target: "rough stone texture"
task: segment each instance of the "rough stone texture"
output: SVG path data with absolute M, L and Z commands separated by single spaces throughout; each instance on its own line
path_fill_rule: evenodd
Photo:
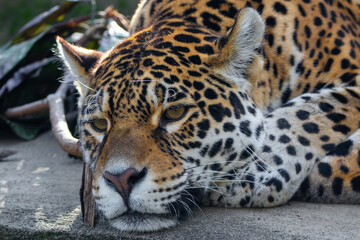
M 7 150 L 18 151 L 4 160 L 0 160 L 0 239 L 112 239 L 116 238 L 131 239 L 260 239 L 358 239 L 360 235 L 360 205 L 338 205 L 292 202 L 280 207 L 268 209 L 238 209 L 202 208 L 202 211 L 195 209 L 193 216 L 175 228 L 155 233 L 141 234 L 121 233 L 106 225 L 106 221 L 99 220 L 94 230 L 81 222 L 81 215 L 79 197 L 79 191 L 82 167 L 81 160 L 68 157 L 56 143 L 51 133 L 47 131 L 35 140 L 27 142 L 4 136 L 0 136 L 0 152 Z

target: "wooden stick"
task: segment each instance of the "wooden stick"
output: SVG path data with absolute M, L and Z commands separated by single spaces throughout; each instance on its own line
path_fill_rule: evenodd
M 78 157 L 82 157 L 79 140 L 73 137 L 70 132 L 67 125 L 66 118 L 64 112 L 64 105 L 63 100 L 69 87 L 67 83 L 63 82 L 60 86 L 55 93 L 49 95 L 44 99 L 17 107 L 7 109 L 4 113 L 4 116 L 8 118 L 22 117 L 28 115 L 29 115 L 45 110 L 50 110 L 50 119 L 53 133 L 58 143 L 62 149 L 70 154 Z
M 37 101 L 20 106 L 12 108 L 7 109 L 4 113 L 4 116 L 8 118 L 12 118 L 21 117 L 28 115 L 29 115 L 42 111 L 49 110 L 49 108 L 48 99 L 46 98 Z
M 83 221 L 88 224 L 93 228 L 94 228 L 95 224 L 95 204 L 92 193 L 92 172 L 89 165 L 88 164 L 84 162 L 83 165 L 83 169 L 82 182 L 80 190 L 80 196 L 81 206 L 83 217 Z
M 80 148 L 80 144 L 79 140 L 73 137 L 69 131 L 65 117 L 63 100 L 65 97 L 66 92 L 68 88 L 68 83 L 62 83 L 56 92 L 53 94 L 48 95 L 47 99 L 49 104 L 50 114 L 50 119 L 53 133 L 58 143 L 62 149 L 70 154 L 75 156 L 82 157 L 82 153 Z

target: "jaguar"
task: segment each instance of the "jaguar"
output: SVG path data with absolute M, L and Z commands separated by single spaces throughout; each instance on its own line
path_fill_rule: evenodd
M 129 30 L 130 36 L 107 52 L 86 49 L 73 45 L 58 37 L 58 50 L 67 71 L 67 76 L 77 87 L 79 94 L 79 132 L 84 161 L 90 165 L 93 173 L 93 193 L 97 208 L 112 226 L 123 231 L 154 231 L 174 226 L 191 214 L 192 209 L 204 205 L 227 207 L 271 207 L 283 204 L 292 199 L 314 202 L 360 204 L 360 68 L 360 3 L 352 0 L 247 0 L 142 0 L 132 18 Z

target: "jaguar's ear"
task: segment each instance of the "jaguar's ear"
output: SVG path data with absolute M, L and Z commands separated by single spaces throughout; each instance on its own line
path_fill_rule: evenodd
M 69 43 L 60 37 L 56 37 L 58 52 L 68 71 L 66 78 L 70 77 L 82 97 L 89 89 L 91 75 L 91 71 L 94 67 L 100 58 L 101 58 L 104 53 L 93 50 L 86 49 L 81 47 L 78 47 Z
M 259 14 L 253 8 L 243 8 L 238 14 L 233 26 L 226 35 L 218 39 L 215 44 L 218 49 L 218 53 L 212 56 L 210 60 L 210 65 L 217 71 L 231 82 L 235 83 L 244 90 L 249 90 L 250 84 L 256 81 L 263 67 L 263 60 L 259 54 L 264 36 L 265 26 Z

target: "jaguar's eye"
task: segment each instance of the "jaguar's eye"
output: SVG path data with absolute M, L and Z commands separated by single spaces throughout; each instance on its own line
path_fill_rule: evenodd
M 95 120 L 91 121 L 91 125 L 93 129 L 99 132 L 103 132 L 107 131 L 108 125 L 108 123 L 106 119 L 93 119 Z
M 180 119 L 186 114 L 187 110 L 188 109 L 184 106 L 180 106 L 176 107 L 173 107 L 166 110 L 165 115 L 166 118 L 171 121 L 175 121 Z

